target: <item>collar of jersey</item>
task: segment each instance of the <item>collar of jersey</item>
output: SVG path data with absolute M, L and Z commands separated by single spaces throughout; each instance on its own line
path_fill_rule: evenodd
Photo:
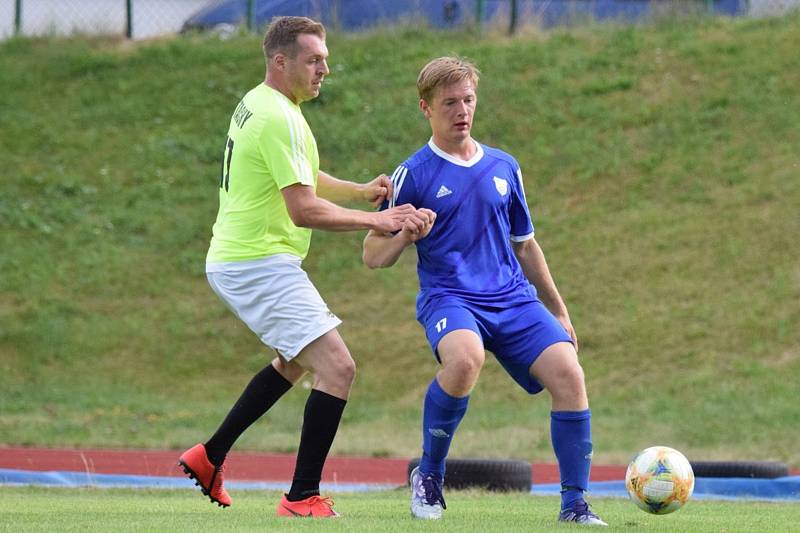
M 284 94 L 280 91 L 266 84 L 266 81 L 261 84 L 269 91 L 276 94 L 280 98 L 284 100 L 287 103 L 294 108 L 300 109 L 299 105 L 295 103 Z
M 464 167 L 469 167 L 473 166 L 480 161 L 483 156 L 483 149 L 480 143 L 472 140 L 476 147 L 476 152 L 471 159 L 465 161 L 454 157 L 448 154 L 435 145 L 432 136 L 428 142 L 428 145 L 433 152 L 440 157 L 456 165 Z

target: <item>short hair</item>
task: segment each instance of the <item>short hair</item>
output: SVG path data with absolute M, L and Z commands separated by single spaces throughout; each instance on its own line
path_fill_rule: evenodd
M 465 80 L 471 81 L 477 90 L 479 80 L 480 72 L 474 64 L 460 57 L 441 57 L 431 61 L 421 70 L 417 79 L 417 87 L 420 98 L 428 102 L 435 92 L 440 86 L 449 85 Z
M 323 24 L 306 17 L 296 16 L 281 16 L 273 18 L 266 32 L 262 47 L 267 61 L 277 53 L 282 52 L 292 59 L 298 54 L 297 37 L 302 34 L 313 34 L 325 40 L 326 31 Z

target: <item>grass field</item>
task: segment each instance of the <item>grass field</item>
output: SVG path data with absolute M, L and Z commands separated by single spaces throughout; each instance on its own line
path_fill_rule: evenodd
M 496 532 L 578 530 L 574 527 L 557 525 L 558 498 L 516 494 L 502 495 L 472 491 L 449 492 L 447 496 L 448 508 L 443 519 L 437 522 L 421 522 L 409 516 L 406 490 L 359 494 L 334 494 L 337 510 L 344 516 L 339 519 L 318 521 L 277 518 L 274 514 L 280 494 L 246 491 L 236 493 L 234 505 L 224 510 L 209 504 L 192 491 L 4 488 L 0 488 L 0 531 L 15 533 L 41 531 L 147 531 L 162 532 L 197 531 L 234 532 L 271 530 L 290 531 L 390 531 Z M 611 526 L 608 531 L 685 532 L 794 532 L 800 517 L 800 507 L 795 504 L 746 502 L 692 501 L 676 513 L 663 516 L 647 515 L 625 499 L 594 499 L 594 508 Z
M 800 374 L 800 215 L 800 69 L 800 19 L 664 21 L 652 26 L 594 26 L 514 37 L 433 34 L 417 29 L 329 39 L 331 73 L 320 98 L 304 107 L 317 137 L 324 170 L 361 181 L 392 169 L 428 138 L 428 128 L 418 112 L 413 82 L 420 67 L 433 56 L 456 52 L 473 59 L 483 71 L 475 137 L 514 154 L 522 165 L 537 234 L 577 327 L 592 405 L 596 463 L 624 462 L 637 450 L 653 444 L 672 445 L 694 459 L 775 459 L 800 467 L 800 425 L 796 397 Z M 217 203 L 217 175 L 228 119 L 240 96 L 264 77 L 258 37 L 238 37 L 228 41 L 195 37 L 138 44 L 104 40 L 11 39 L 0 44 L 0 203 L 0 443 L 18 445 L 183 448 L 209 436 L 251 375 L 271 356 L 220 303 L 206 285 L 202 266 Z M 414 253 L 407 253 L 392 271 L 367 271 L 360 263 L 361 234 L 316 233 L 306 267 L 331 307 L 346 323 L 341 329 L 359 365 L 359 375 L 332 453 L 403 456 L 418 454 L 421 396 L 436 369 L 414 315 Z M 547 397 L 531 399 L 513 386 L 494 360 L 488 362 L 451 455 L 551 461 Z M 295 451 L 306 390 L 301 385 L 240 440 L 239 450 Z

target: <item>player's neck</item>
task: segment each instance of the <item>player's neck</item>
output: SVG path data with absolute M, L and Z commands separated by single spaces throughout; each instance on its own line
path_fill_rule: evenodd
M 280 79 L 267 75 L 264 84 L 277 91 L 284 95 L 289 100 L 299 106 L 299 102 L 297 102 L 286 84 L 281 83 Z
M 469 161 L 474 157 L 477 152 L 477 146 L 475 141 L 470 137 L 456 141 L 450 141 L 441 138 L 434 135 L 432 138 L 435 145 L 443 152 L 454 158 L 465 161 Z

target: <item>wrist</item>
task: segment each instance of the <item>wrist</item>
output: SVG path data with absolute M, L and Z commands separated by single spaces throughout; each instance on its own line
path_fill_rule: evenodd
M 352 190 L 353 190 L 353 200 L 363 200 L 366 198 L 367 186 L 366 184 L 351 182 L 354 186 Z
M 397 233 L 394 237 L 398 243 L 404 248 L 412 244 L 414 241 L 410 234 L 407 230 L 403 229 Z
M 381 211 L 372 212 L 362 211 L 366 216 L 366 224 L 368 229 L 376 231 L 381 232 L 382 221 L 381 218 Z

